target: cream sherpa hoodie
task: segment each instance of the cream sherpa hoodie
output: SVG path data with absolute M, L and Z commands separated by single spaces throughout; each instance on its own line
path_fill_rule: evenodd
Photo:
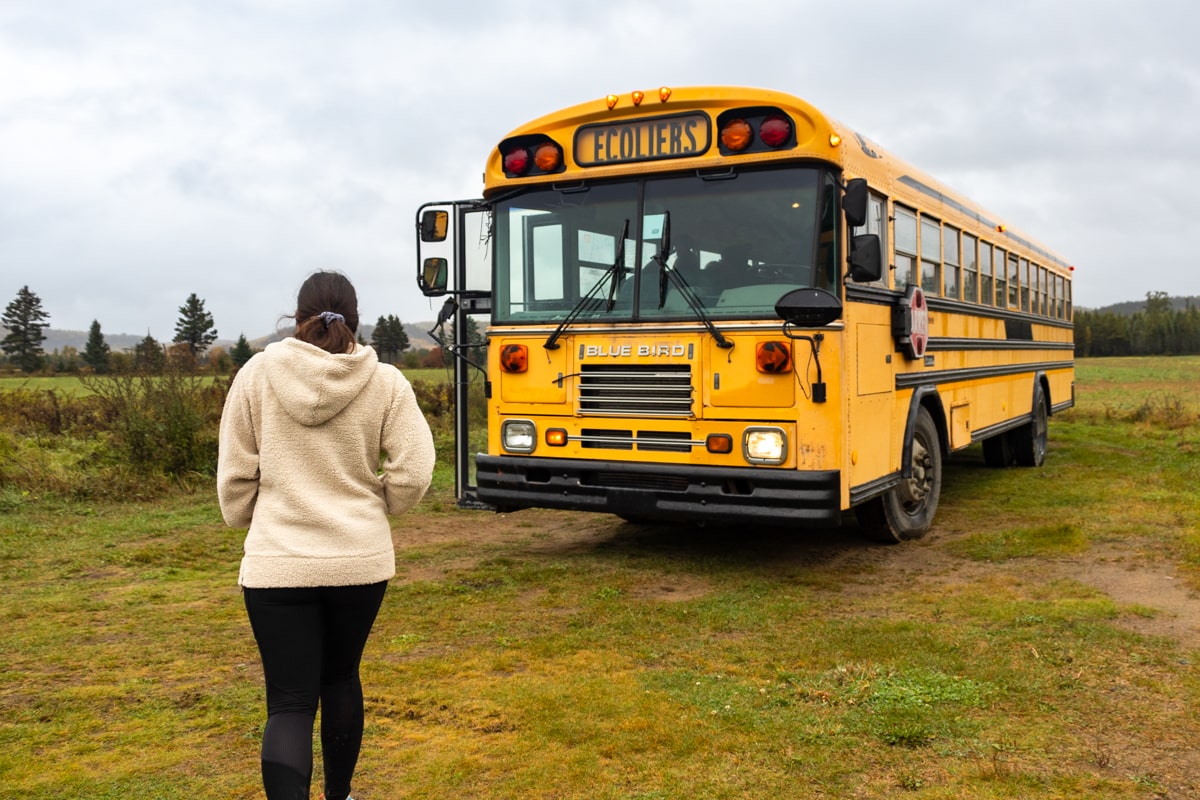
M 434 462 L 433 439 L 407 379 L 395 367 L 379 364 L 373 348 L 358 346 L 351 354 L 334 354 L 294 338 L 286 338 L 253 357 L 236 373 L 221 418 L 217 487 L 220 506 L 226 525 L 248 528 L 238 584 L 254 588 L 360 585 L 387 580 L 395 574 L 395 556 L 387 514 L 402 514 L 420 500 L 430 484 Z

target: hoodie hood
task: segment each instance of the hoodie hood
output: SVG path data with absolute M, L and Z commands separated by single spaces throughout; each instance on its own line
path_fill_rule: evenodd
M 339 413 L 358 396 L 370 380 L 379 362 L 373 348 L 356 345 L 353 354 L 332 354 L 314 345 L 290 337 L 266 346 L 263 354 L 266 378 L 281 406 L 292 419 L 304 426 L 321 425 Z

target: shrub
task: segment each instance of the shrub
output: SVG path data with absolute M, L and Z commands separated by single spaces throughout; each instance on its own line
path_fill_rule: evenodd
M 80 378 L 100 401 L 111 419 L 111 441 L 125 463 L 140 472 L 177 476 L 190 472 L 215 474 L 217 455 L 217 427 L 228 383 L 193 374 L 169 365 L 160 375 L 132 372 Z
M 410 381 L 419 406 L 424 414 L 428 417 L 440 417 L 449 415 L 453 406 L 453 384 L 449 382 L 432 382 L 418 379 Z
M 61 394 L 53 389 L 40 390 L 22 388 L 0 392 L 0 428 L 17 433 L 36 436 L 48 435 L 52 436 L 91 432 L 106 429 L 105 411 L 97 398 L 88 396 L 78 397 L 67 394 Z

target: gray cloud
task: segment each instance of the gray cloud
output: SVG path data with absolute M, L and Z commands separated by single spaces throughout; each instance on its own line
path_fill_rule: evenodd
M 1199 203 L 1191 189 L 1200 167 L 1200 59 L 1191 40 L 1200 23 L 1200 10 L 1183 0 L 1139 6 L 1081 0 L 974 5 L 951 2 L 800 4 L 689 2 L 587 4 L 534 2 L 431 4 L 256 0 L 177 4 L 14 1 L 0 11 L 0 299 L 27 284 L 41 296 L 55 327 L 83 329 L 98 318 L 106 331 L 172 336 L 178 308 L 192 291 L 204 298 L 222 336 L 261 335 L 289 310 L 297 285 L 315 268 L 341 268 L 359 285 L 364 320 L 392 312 L 409 322 L 433 318 L 435 306 L 414 289 L 413 215 L 423 201 L 478 196 L 487 153 L 510 129 L 557 108 L 636 88 L 713 84 L 756 85 L 796 93 L 1079 264 L 1076 300 L 1086 306 L 1139 298 L 1151 290 L 1200 295 L 1188 233 Z

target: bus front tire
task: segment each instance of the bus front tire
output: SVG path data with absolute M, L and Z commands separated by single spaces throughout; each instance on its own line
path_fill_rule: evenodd
M 890 544 L 921 538 L 931 527 L 938 504 L 942 479 L 942 455 L 937 428 L 929 412 L 922 407 L 918 412 L 912 440 L 911 474 L 883 495 L 855 507 L 856 516 L 865 534 L 871 539 Z

